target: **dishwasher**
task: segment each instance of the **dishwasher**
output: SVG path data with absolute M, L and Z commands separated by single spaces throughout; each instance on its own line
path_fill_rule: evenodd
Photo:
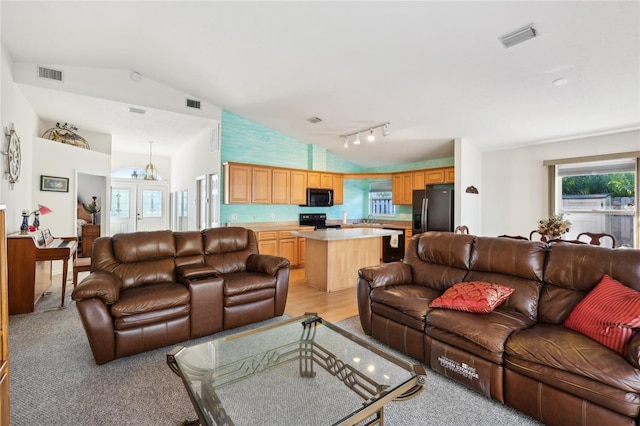
M 382 228 L 385 229 L 398 231 L 402 232 L 397 236 L 397 240 L 393 239 L 392 240 L 392 236 L 383 236 L 383 254 L 382 258 L 385 263 L 400 261 L 403 259 L 405 250 L 405 239 L 404 237 L 405 233 L 405 229 L 397 228 Z

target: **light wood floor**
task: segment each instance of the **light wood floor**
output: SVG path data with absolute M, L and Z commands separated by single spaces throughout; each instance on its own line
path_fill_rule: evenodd
M 328 293 L 308 286 L 306 282 L 304 268 L 300 269 L 292 269 L 290 272 L 289 289 L 287 301 L 285 308 L 285 313 L 290 316 L 297 316 L 309 312 L 317 313 L 321 317 L 329 322 L 334 323 L 358 314 L 357 306 L 356 287 Z

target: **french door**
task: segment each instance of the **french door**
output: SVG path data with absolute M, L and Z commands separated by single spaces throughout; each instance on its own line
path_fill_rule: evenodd
M 111 234 L 169 229 L 169 211 L 168 184 L 164 182 L 138 182 L 116 181 L 112 180 L 111 195 L 110 228 Z

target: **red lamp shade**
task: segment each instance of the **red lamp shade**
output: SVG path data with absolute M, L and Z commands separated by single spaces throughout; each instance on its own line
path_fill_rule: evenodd
M 52 210 L 46 206 L 39 204 L 38 203 L 38 207 L 37 212 L 38 210 L 40 214 L 45 215 L 53 212 L 52 211 Z

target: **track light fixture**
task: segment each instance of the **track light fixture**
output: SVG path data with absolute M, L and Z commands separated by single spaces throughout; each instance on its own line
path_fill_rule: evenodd
M 340 134 L 340 138 L 344 138 L 344 142 L 343 144 L 344 148 L 348 148 L 349 144 L 349 138 L 352 136 L 356 136 L 352 143 L 355 145 L 360 145 L 360 133 L 369 132 L 367 136 L 367 141 L 371 142 L 375 142 L 375 129 L 382 128 L 382 135 L 387 137 L 390 133 L 389 128 L 390 122 L 386 122 L 365 129 L 350 133 L 341 135 Z

